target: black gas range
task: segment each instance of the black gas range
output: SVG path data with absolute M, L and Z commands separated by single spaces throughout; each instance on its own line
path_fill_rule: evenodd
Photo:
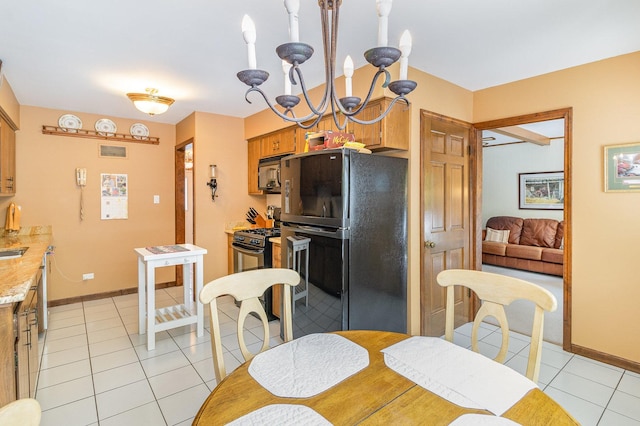
M 267 248 L 271 252 L 270 248 L 269 238 L 277 237 L 281 236 L 280 228 L 252 228 L 250 229 L 246 229 L 235 231 L 233 239 L 233 246 L 237 246 L 248 249 L 261 250 Z

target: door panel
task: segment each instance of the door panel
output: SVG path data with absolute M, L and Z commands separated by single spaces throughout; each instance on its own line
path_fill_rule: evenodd
M 421 111 L 422 194 L 422 213 L 423 219 L 422 230 L 423 242 L 422 253 L 421 302 L 421 331 L 423 335 L 439 336 L 444 334 L 446 291 L 435 282 L 438 273 L 446 269 L 457 268 L 470 269 L 470 246 L 472 229 L 470 220 L 469 159 L 467 155 L 471 125 Z M 468 321 L 469 311 L 469 297 L 467 292 L 456 291 L 456 326 Z

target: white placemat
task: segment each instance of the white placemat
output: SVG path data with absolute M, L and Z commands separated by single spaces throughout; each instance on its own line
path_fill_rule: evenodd
M 414 336 L 382 350 L 386 365 L 390 368 L 424 388 L 458 405 L 470 408 L 485 409 L 497 415 L 501 415 L 518 401 L 530 390 L 537 387 L 535 383 L 515 371 L 484 356 L 458 346 L 439 338 Z
M 232 426 L 259 425 L 275 425 L 290 426 L 297 425 L 319 426 L 332 425 L 325 418 L 311 408 L 306 406 L 287 404 L 276 404 L 266 406 L 245 415 L 227 424 Z
M 283 344 L 259 354 L 252 360 L 248 370 L 251 376 L 263 387 L 276 396 L 302 398 L 317 395 L 368 366 L 369 362 L 368 350 L 341 336 L 334 334 L 311 334 Z
M 450 426 L 520 426 L 520 424 L 508 419 L 501 417 L 473 413 L 471 414 L 465 414 L 459 417 L 450 424 Z

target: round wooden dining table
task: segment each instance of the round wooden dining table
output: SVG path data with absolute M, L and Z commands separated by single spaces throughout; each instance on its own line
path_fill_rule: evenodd
M 251 361 L 246 362 L 225 378 L 212 392 L 203 404 L 194 420 L 193 425 L 223 425 L 261 408 L 273 404 L 298 404 L 310 407 L 334 425 L 393 425 L 402 424 L 447 425 L 462 415 L 469 413 L 492 414 L 487 411 L 467 408 L 454 404 L 422 387 L 387 367 L 381 350 L 410 337 L 405 334 L 380 331 L 343 331 L 336 333 L 365 348 L 369 353 L 369 365 L 360 371 L 323 392 L 309 398 L 284 398 L 275 396 L 259 384 L 248 371 Z M 501 416 L 523 425 L 579 425 L 577 421 L 552 399 L 536 387 L 527 393 Z

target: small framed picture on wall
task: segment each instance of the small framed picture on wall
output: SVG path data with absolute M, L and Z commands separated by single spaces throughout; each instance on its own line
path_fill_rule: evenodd
M 524 173 L 519 173 L 519 209 L 554 210 L 564 210 L 564 172 L 558 171 L 556 172 L 546 172 Z
M 604 188 L 605 192 L 640 192 L 640 143 L 633 143 L 622 145 L 612 145 L 604 147 Z

